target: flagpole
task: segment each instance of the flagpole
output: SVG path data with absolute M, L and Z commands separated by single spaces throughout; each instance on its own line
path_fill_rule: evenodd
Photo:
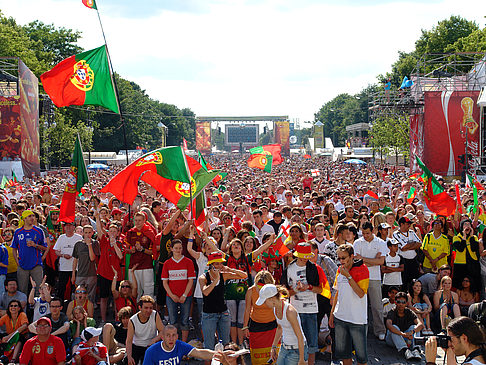
M 83 159 L 83 163 L 84 161 L 84 153 L 81 142 L 79 134 L 79 132 L 77 132 L 77 137 L 78 141 L 81 151 L 81 155 Z M 85 162 L 83 165 L 85 166 L 86 171 L 86 176 L 88 176 L 88 182 L 89 188 L 91 192 L 92 196 L 93 195 L 93 191 L 91 183 L 88 172 L 86 166 Z
M 193 205 L 192 186 L 191 174 L 187 163 L 187 157 L 184 151 L 184 150 L 183 146 L 180 147 L 184 158 L 184 161 L 187 173 L 189 180 L 189 184 L 190 204 L 190 213 L 191 219 L 194 219 Z
M 118 88 L 111 59 L 107 43 L 105 34 L 98 8 L 96 4 L 96 10 L 99 21 L 100 26 L 105 44 L 108 60 L 113 82 L 116 95 L 117 102 L 119 110 L 120 120 L 123 132 L 124 146 L 126 154 L 127 167 L 129 164 L 128 148 L 127 141 L 125 121 L 123 117 L 122 109 L 120 103 Z

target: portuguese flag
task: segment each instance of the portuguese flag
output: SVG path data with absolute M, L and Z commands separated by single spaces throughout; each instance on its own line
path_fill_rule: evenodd
M 82 3 L 87 7 L 91 9 L 93 9 L 97 10 L 97 8 L 95 0 L 82 0 Z
M 109 66 L 106 45 L 101 46 L 101 47 L 72 56 L 62 61 L 49 71 L 40 76 L 44 89 L 56 106 L 60 107 L 74 105 L 95 105 L 102 106 L 116 113 L 119 113 L 119 106 L 115 91 L 113 80 Z
M 192 198 L 195 200 L 205 187 L 221 171 L 217 170 L 206 171 L 197 161 L 190 157 L 184 155 L 182 147 L 178 146 L 171 146 L 152 151 L 144 155 L 129 165 L 123 170 L 113 177 L 101 191 L 111 193 L 121 201 L 132 204 L 138 192 L 138 183 L 139 179 L 149 184 L 166 198 L 178 207 L 181 211 L 186 209 L 190 202 L 190 193 L 189 189 L 191 186 Z
M 211 165 L 207 163 L 200 152 L 198 152 L 199 157 L 199 161 L 202 167 L 207 171 L 214 170 L 214 169 Z M 219 182 L 224 180 L 227 177 L 228 173 L 226 172 L 221 172 L 211 181 L 217 186 Z
M 271 154 L 273 159 L 272 160 L 272 165 L 276 165 L 280 164 L 284 161 L 281 155 L 281 145 L 279 144 L 274 144 L 270 145 L 262 145 L 264 146 L 254 147 L 248 151 L 252 154 Z
M 414 199 L 417 195 L 418 193 L 415 188 L 416 187 L 411 187 L 411 189 L 409 191 L 407 198 L 407 203 L 410 204 L 412 203 Z
M 273 155 L 268 151 L 264 150 L 263 146 L 255 147 L 249 150 L 251 154 L 248 160 L 248 166 L 252 168 L 257 168 L 271 173 L 272 166 L 273 162 Z
M 81 192 L 81 188 L 87 183 L 89 182 L 88 175 L 84 161 L 82 150 L 78 134 L 76 139 L 72 162 L 70 170 L 66 179 L 66 186 L 62 197 L 58 222 L 74 222 L 75 218 L 75 208 L 76 196 Z
M 422 178 L 424 182 L 424 198 L 427 205 L 430 210 L 435 213 L 439 215 L 449 216 L 454 214 L 456 207 L 456 201 L 450 196 L 447 193 L 444 189 L 439 183 L 427 167 L 423 163 L 417 155 L 416 158 L 417 163 L 423 172 Z

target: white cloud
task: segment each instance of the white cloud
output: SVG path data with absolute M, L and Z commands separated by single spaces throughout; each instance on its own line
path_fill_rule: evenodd
M 388 72 L 399 50 L 411 51 L 422 27 L 428 30 L 440 20 L 455 14 L 477 22 L 483 27 L 483 17 L 477 13 L 483 3 L 478 0 L 455 1 L 448 0 L 419 3 L 415 1 L 383 2 L 349 1 L 340 6 L 337 1 L 284 2 L 275 0 L 259 1 L 229 1 L 206 3 L 203 12 L 183 12 L 154 10 L 153 15 L 143 18 L 122 17 L 119 12 L 104 11 L 100 1 L 102 18 L 115 70 L 124 77 L 137 82 L 153 98 L 182 107 L 189 107 L 199 115 L 287 115 L 302 121 L 311 120 L 322 104 L 342 92 L 357 93 L 369 83 L 375 82 L 377 74 Z M 83 31 L 82 46 L 88 49 L 99 46 L 102 40 L 95 11 L 85 8 L 80 1 L 29 0 L 15 1 L 0 0 L 0 5 L 6 15 L 15 17 L 22 24 L 35 19 Z

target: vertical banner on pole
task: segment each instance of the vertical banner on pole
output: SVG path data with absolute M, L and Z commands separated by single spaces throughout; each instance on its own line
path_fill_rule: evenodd
M 25 176 L 32 177 L 33 174 L 40 175 L 40 158 L 39 123 L 39 114 L 38 79 L 23 62 L 19 59 L 19 73 L 20 105 L 21 141 L 21 150 L 20 155 L 22 162 L 23 171 Z
M 211 122 L 196 122 L 196 149 L 202 153 L 207 154 L 211 153 Z
M 290 143 L 289 139 L 290 135 L 290 130 L 289 121 L 274 121 L 274 131 L 275 143 L 280 144 L 281 146 L 281 154 L 285 156 L 290 156 Z
M 323 129 L 324 125 L 319 121 L 317 121 L 314 125 L 314 144 L 315 148 L 324 148 L 324 133 Z

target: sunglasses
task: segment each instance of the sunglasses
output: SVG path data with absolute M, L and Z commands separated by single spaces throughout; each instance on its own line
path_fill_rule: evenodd
M 80 290 L 76 290 L 75 293 L 79 293 L 86 294 L 87 292 L 88 291 Z
M 60 308 L 63 306 L 59 305 L 50 305 L 51 308 Z
M 122 285 L 121 288 L 131 288 L 131 286 L 127 285 Z
M 16 307 L 20 307 L 19 306 L 18 304 L 12 304 L 14 305 L 9 305 L 10 308 Z

